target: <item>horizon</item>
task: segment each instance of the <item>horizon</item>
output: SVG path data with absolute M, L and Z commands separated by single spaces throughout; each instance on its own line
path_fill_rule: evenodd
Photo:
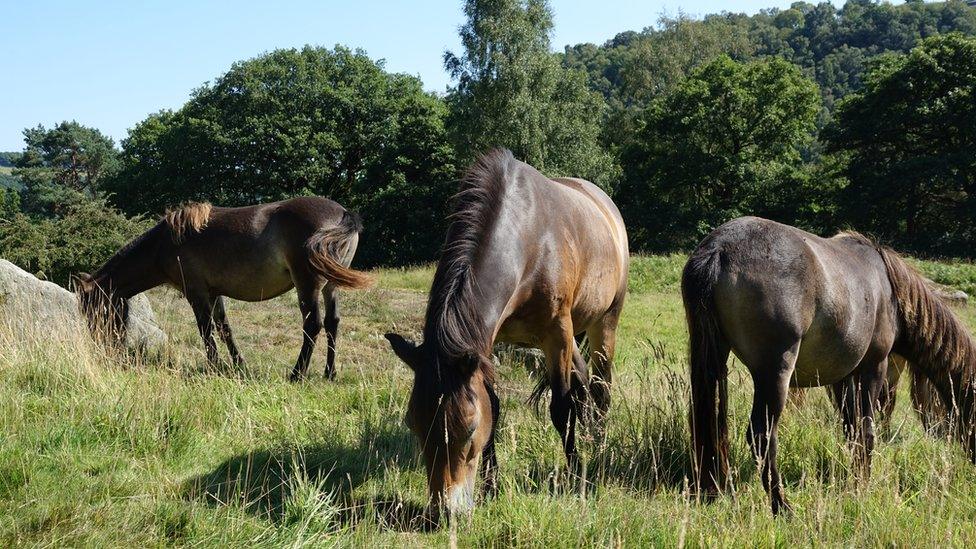
M 460 0 L 439 0 L 410 5 L 384 0 L 354 4 L 319 4 L 308 0 L 292 1 L 287 10 L 251 2 L 237 6 L 225 1 L 200 6 L 184 0 L 164 5 L 153 3 L 135 6 L 116 1 L 90 6 L 63 1 L 19 6 L 11 12 L 0 36 L 0 48 L 8 54 L 7 70 L 12 84 L 0 91 L 0 151 L 22 151 L 24 129 L 42 125 L 48 128 L 70 119 L 110 136 L 118 147 L 131 128 L 155 111 L 181 108 L 195 89 L 225 73 L 232 64 L 279 48 L 300 48 L 306 45 L 363 49 L 373 60 L 383 60 L 387 71 L 419 76 L 426 90 L 443 94 L 451 82 L 441 62 L 445 51 L 459 51 L 458 28 L 465 22 Z M 661 16 L 683 14 L 698 17 L 727 10 L 727 3 L 712 0 L 662 1 L 638 6 L 624 0 L 606 0 L 597 11 L 581 0 L 550 1 L 554 17 L 553 52 L 578 43 L 602 44 L 619 33 L 655 26 Z M 790 1 L 750 0 L 737 3 L 734 12 L 753 14 L 765 8 L 789 8 Z

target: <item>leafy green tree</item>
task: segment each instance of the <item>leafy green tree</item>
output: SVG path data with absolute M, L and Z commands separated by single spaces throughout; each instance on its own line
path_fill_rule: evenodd
M 24 206 L 27 211 L 39 215 L 61 215 L 68 207 L 99 196 L 104 182 L 117 168 L 117 151 L 111 138 L 107 137 L 97 130 L 72 121 L 60 123 L 49 130 L 40 125 L 24 130 L 25 149 L 16 161 L 16 168 L 13 173 L 23 183 Z
M 114 203 L 129 213 L 160 212 L 167 207 L 187 200 L 208 200 L 221 205 L 232 206 L 277 200 L 310 193 L 325 196 L 362 212 L 367 230 L 360 244 L 360 258 L 372 262 L 401 262 L 433 259 L 440 244 L 438 232 L 444 217 L 443 206 L 457 173 L 443 122 L 447 112 L 441 100 L 424 91 L 418 78 L 388 72 L 360 51 L 307 47 L 301 50 L 279 50 L 236 64 L 212 84 L 201 87 L 181 110 L 156 113 L 137 125 L 123 142 L 122 169 L 110 185 Z M 374 237 L 373 233 L 397 236 L 395 247 Z M 416 215 L 401 214 L 394 219 L 385 215 L 399 208 Z
M 767 215 L 791 222 L 799 215 L 796 200 L 808 194 L 809 181 L 800 154 L 801 147 L 810 140 L 820 103 L 817 87 L 795 65 L 780 59 L 766 59 L 743 64 L 722 56 L 694 71 L 669 94 L 653 102 L 642 116 L 643 127 L 624 154 L 625 180 L 620 194 L 635 248 L 656 249 L 693 246 L 705 233 L 726 220 L 745 214 Z
M 467 0 L 463 7 L 468 21 L 460 30 L 463 53 L 445 53 L 445 67 L 458 84 L 448 95 L 449 110 L 448 129 L 462 159 L 469 160 L 476 154 L 496 146 L 508 147 L 519 158 L 550 175 L 581 176 L 607 186 L 613 178 L 613 165 L 609 156 L 600 146 L 599 135 L 604 104 L 599 95 L 587 89 L 585 72 L 562 67 L 558 57 L 550 51 L 552 16 L 546 0 Z
M 956 33 L 926 39 L 907 55 L 887 56 L 880 59 L 867 74 L 863 91 L 853 94 L 838 106 L 835 123 L 827 129 L 825 136 L 830 151 L 839 153 L 846 161 L 845 172 L 849 182 L 842 199 L 846 219 L 855 226 L 869 229 L 903 245 L 933 251 L 971 254 L 976 241 L 976 78 L 976 40 Z

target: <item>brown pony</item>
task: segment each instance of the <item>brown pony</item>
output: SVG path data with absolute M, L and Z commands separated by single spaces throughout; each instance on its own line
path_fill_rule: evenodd
M 368 276 L 348 267 L 356 251 L 361 224 L 357 216 L 330 200 L 318 197 L 301 197 L 283 201 L 239 208 L 221 208 L 202 203 L 194 203 L 166 213 L 159 223 L 121 249 L 93 275 L 81 274 L 76 282 L 82 308 L 94 333 L 119 335 L 124 329 L 128 298 L 165 283 L 181 291 L 192 306 L 210 365 L 217 363 L 219 354 L 213 336 L 214 323 L 236 366 L 243 365 L 243 359 L 235 343 L 225 312 L 223 296 L 248 301 L 268 300 L 296 287 L 303 321 L 303 345 L 291 376 L 293 382 L 305 375 L 318 334 L 323 326 L 319 296 L 325 300 L 325 326 L 328 343 L 326 377 L 335 377 L 335 342 L 339 320 L 336 290 L 340 288 L 365 288 L 372 282 Z
M 929 381 L 953 417 L 953 432 L 968 451 L 970 459 L 976 460 L 974 429 L 974 397 L 976 393 L 976 342 L 946 304 L 931 290 L 924 279 L 892 250 L 880 247 L 856 233 L 843 233 L 828 239 L 764 219 L 747 217 L 730 221 L 712 232 L 691 255 L 682 274 L 682 291 L 690 335 L 692 403 L 690 418 L 695 468 L 694 481 L 700 492 L 710 497 L 725 487 L 728 469 L 727 388 L 727 358 L 731 350 L 749 368 L 754 384 L 754 400 L 747 438 L 761 469 L 762 482 L 770 495 L 773 514 L 788 508 L 776 464 L 777 440 L 776 431 L 790 384 L 801 387 L 833 385 L 848 436 L 856 447 L 856 471 L 868 475 L 874 440 L 874 417 L 887 376 L 890 355 L 903 356 L 914 373 Z
M 575 448 L 575 428 L 588 392 L 601 415 L 607 413 L 616 328 L 626 292 L 629 256 L 626 232 L 618 210 L 606 194 L 591 183 L 578 179 L 549 179 L 530 166 L 515 159 L 508 150 L 495 150 L 479 158 L 463 177 L 441 257 L 432 283 L 421 346 L 394 334 L 386 334 L 394 351 L 415 373 L 406 421 L 422 445 L 433 512 L 445 504 L 448 513 L 469 511 L 474 506 L 474 485 L 479 462 L 485 477 L 485 492 L 496 490 L 494 440 L 499 402 L 494 390 L 492 347 L 496 340 L 539 348 L 545 353 L 552 393 L 550 416 L 559 433 L 572 470 L 580 469 Z M 573 337 L 585 331 L 590 343 L 593 380 Z

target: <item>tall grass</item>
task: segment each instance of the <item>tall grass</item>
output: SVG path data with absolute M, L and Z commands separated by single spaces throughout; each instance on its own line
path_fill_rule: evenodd
M 430 268 L 379 272 L 380 287 L 363 293 L 344 293 L 338 380 L 291 385 L 283 381 L 298 351 L 300 322 L 294 295 L 259 304 L 231 303 L 228 312 L 249 363 L 245 371 L 208 371 L 189 308 L 172 292 L 153 292 L 151 298 L 170 339 L 170 350 L 159 358 L 113 356 L 92 345 L 83 333 L 61 338 L 12 318 L 0 319 L 0 546 L 410 546 L 445 545 L 451 533 L 447 527 L 431 529 L 420 514 L 426 498 L 425 477 L 412 437 L 401 422 L 410 384 L 410 373 L 388 352 L 381 332 L 391 327 L 417 334 L 423 314 L 423 291 L 429 283 Z M 710 505 L 693 504 L 686 489 L 689 470 L 684 326 L 676 287 L 681 257 L 635 258 L 630 294 L 622 323 L 614 398 L 605 442 L 583 438 L 582 449 L 593 488 L 581 491 L 564 483 L 564 461 L 554 429 L 524 403 L 533 386 L 528 372 L 509 355 L 502 357 L 499 386 L 503 410 L 498 433 L 500 493 L 455 528 L 460 546 L 678 545 L 966 545 L 976 534 L 976 470 L 957 447 L 925 434 L 911 413 L 905 391 L 889 426 L 881 433 L 871 479 L 861 484 L 854 479 L 839 423 L 822 390 L 810 390 L 804 400 L 787 408 L 781 429 L 780 465 L 796 514 L 773 519 L 743 437 L 752 387 L 742 365 L 731 366 L 733 492 Z M 311 372 L 320 376 L 325 354 L 318 350 Z M 971 326 L 976 325 L 972 306 L 958 310 Z

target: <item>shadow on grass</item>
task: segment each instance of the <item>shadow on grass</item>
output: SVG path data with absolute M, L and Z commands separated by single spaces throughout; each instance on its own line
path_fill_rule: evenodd
M 235 505 L 243 507 L 249 513 L 281 524 L 289 522 L 289 505 L 301 487 L 314 487 L 316 497 L 325 500 L 333 506 L 338 523 L 351 527 L 370 518 L 381 526 L 400 531 L 424 531 L 436 526 L 425 516 L 423 507 L 416 502 L 406 501 L 400 495 L 363 497 L 355 494 L 357 488 L 372 479 L 381 477 L 388 468 L 411 468 L 416 466 L 410 435 L 403 429 L 383 428 L 372 429 L 367 427 L 356 446 L 328 443 L 311 447 L 255 450 L 227 459 L 210 472 L 187 481 L 184 486 L 185 497 L 216 507 Z

